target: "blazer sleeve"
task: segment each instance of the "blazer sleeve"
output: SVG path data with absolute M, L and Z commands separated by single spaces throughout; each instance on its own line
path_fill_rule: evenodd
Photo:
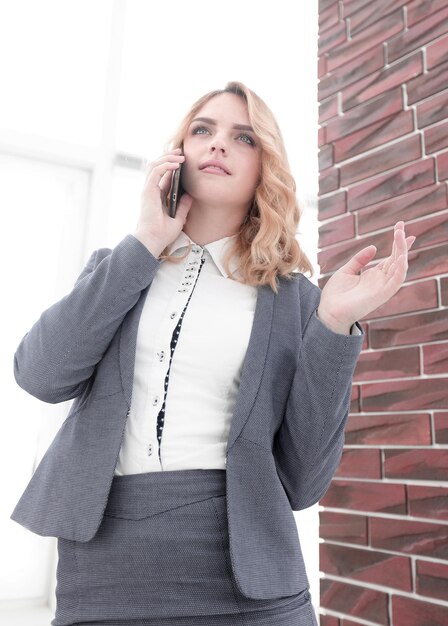
M 340 461 L 344 443 L 344 430 L 350 407 L 352 379 L 364 339 L 364 333 L 360 323 L 356 322 L 359 333 L 346 335 L 334 332 L 319 319 L 316 313 L 320 300 L 321 289 L 302 275 L 302 288 L 300 293 L 302 321 L 302 338 L 296 367 L 282 422 L 275 436 L 273 450 L 278 474 L 290 502 L 292 509 L 296 511 L 304 509 L 319 501 L 327 490 Z
M 143 289 L 150 284 L 161 262 L 135 236 L 128 234 L 113 249 L 103 248 L 94 251 L 77 279 L 71 292 L 45 310 L 20 342 L 14 355 L 14 377 L 19 386 L 32 395 L 47 403 L 57 403 L 72 399 L 81 394 L 127 313 L 135 305 Z

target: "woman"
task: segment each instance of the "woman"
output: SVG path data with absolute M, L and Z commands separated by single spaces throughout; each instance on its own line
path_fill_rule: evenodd
M 357 321 L 388 300 L 400 288 L 407 272 L 407 253 L 415 237 L 405 238 L 403 221 L 395 225 L 392 254 L 378 265 L 359 273 L 375 254 L 375 246 L 364 247 L 320 289 L 301 273 L 313 269 L 295 238 L 300 217 L 280 130 L 266 104 L 242 83 L 233 82 L 195 102 L 173 139 L 173 148 L 150 165 L 142 196 L 141 211 L 135 233 L 127 235 L 115 248 L 95 250 L 70 294 L 45 311 L 20 343 L 13 360 L 16 382 L 27 391 L 47 403 L 75 399 L 69 414 L 10 517 L 36 533 L 58 537 L 57 608 L 53 626 L 74 624 L 191 625 L 316 626 L 293 512 L 317 502 L 326 491 L 340 459 L 349 405 L 352 375 L 365 337 Z M 183 190 L 175 218 L 170 218 L 164 202 L 174 170 L 182 163 Z

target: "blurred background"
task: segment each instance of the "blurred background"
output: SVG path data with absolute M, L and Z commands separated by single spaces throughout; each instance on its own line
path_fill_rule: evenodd
M 0 99 L 0 227 L 3 294 L 3 348 L 0 354 L 0 370 L 4 400 L 0 476 L 2 497 L 0 501 L 0 623 L 9 626 L 48 626 L 53 616 L 56 562 L 56 538 L 38 536 L 9 519 L 12 510 L 68 412 L 71 402 L 54 405 L 44 403 L 20 390 L 13 377 L 13 356 L 19 341 L 46 308 L 69 292 L 91 252 L 97 247 L 113 247 L 137 225 L 144 174 L 142 164 L 163 154 L 165 143 L 191 104 L 206 91 L 224 87 L 228 80 L 240 80 L 257 92 L 274 112 L 283 135 L 304 213 L 297 236 L 308 257 L 316 263 L 318 230 L 317 213 L 318 178 L 317 141 L 318 117 L 317 84 L 318 0 L 300 3 L 285 0 L 250 2 L 227 1 L 219 6 L 198 0 L 157 3 L 141 0 L 3 0 L 0 4 L 0 70 L 2 95 Z M 295 514 L 308 571 L 315 608 L 319 606 L 318 515 L 316 506 Z

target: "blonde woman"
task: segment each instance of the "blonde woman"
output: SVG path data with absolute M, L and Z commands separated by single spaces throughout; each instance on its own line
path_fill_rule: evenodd
M 403 221 L 396 224 L 391 256 L 361 273 L 377 252 L 373 245 L 362 249 L 330 278 L 322 291 L 303 275 L 313 269 L 296 238 L 301 214 L 281 135 L 273 115 L 262 99 L 241 82 L 230 82 L 225 89 L 205 94 L 189 111 L 165 154 L 148 166 L 137 227 L 113 248 L 95 249 L 71 292 L 44 312 L 21 341 L 13 358 L 16 382 L 36 398 L 53 403 L 75 399 L 69 413 L 10 517 L 37 534 L 58 537 L 57 608 L 52 626 L 83 624 L 141 626 L 308 626 L 317 625 L 293 512 L 310 506 L 324 495 L 340 460 L 354 369 L 365 337 L 358 320 L 396 294 L 407 274 L 407 253 L 415 237 L 405 238 Z M 173 172 L 182 163 L 182 194 L 175 218 L 169 216 L 165 201 Z

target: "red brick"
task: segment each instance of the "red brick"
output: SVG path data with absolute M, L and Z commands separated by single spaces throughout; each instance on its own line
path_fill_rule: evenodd
M 337 94 L 330 97 L 319 104 L 319 115 L 318 119 L 320 125 L 321 124 L 329 119 L 338 115 L 338 98 Z
M 337 581 L 333 581 L 327 578 L 323 578 L 320 582 L 321 591 L 320 598 L 322 607 L 354 617 L 358 617 L 367 620 L 372 621 L 376 624 L 389 624 L 388 615 L 388 594 L 371 589 L 367 589 L 357 585 L 351 585 Z
M 411 516 L 428 518 L 436 520 L 448 520 L 448 487 L 434 487 L 411 485 L 407 485 L 408 510 Z
M 381 458 L 379 450 L 371 449 L 359 450 L 345 449 L 342 454 L 340 463 L 335 473 L 335 477 L 344 477 L 351 478 L 355 477 L 372 479 L 381 478 Z
M 318 77 L 319 79 L 327 73 L 326 58 L 325 54 L 318 57 Z
M 399 514 L 406 514 L 406 502 L 404 485 L 356 481 L 333 479 L 331 485 L 323 498 L 320 502 L 321 505 L 330 508 L 344 508 L 352 510 L 371 511 Z
M 445 374 L 448 370 L 448 342 L 425 346 L 423 348 L 423 365 L 424 373 L 428 375 L 435 374 Z M 448 257 L 448 245 L 445 252 Z
M 324 9 L 319 9 L 319 19 L 318 23 L 320 32 L 325 30 L 333 25 L 338 23 L 339 19 L 339 7 L 338 3 L 331 3 Z
M 392 598 L 392 614 L 393 624 L 409 626 L 446 626 L 448 623 L 448 606 L 444 606 L 400 596 L 394 595 Z
M 356 382 L 381 379 L 414 377 L 420 375 L 420 353 L 418 347 L 380 351 L 371 351 L 363 353 L 359 357 L 353 379 Z
M 433 14 L 446 6 L 446 0 L 416 0 L 409 2 L 407 8 L 407 22 L 408 26 L 411 26 Z
M 325 219 L 339 215 L 346 212 L 346 191 L 339 191 L 328 196 L 318 198 L 318 208 L 319 220 L 323 221 Z
M 448 412 L 435 412 L 434 417 L 435 435 L 436 443 L 440 444 L 444 444 L 448 443 Z
M 442 306 L 448 306 L 448 277 L 441 277 L 440 279 L 441 301 Z
M 435 160 L 428 158 L 417 163 L 411 164 L 397 170 L 383 174 L 349 188 L 348 193 L 348 210 L 352 211 L 377 203 L 384 201 L 397 196 L 435 183 Z
M 339 188 L 339 172 L 338 168 L 332 168 L 334 167 L 323 170 L 319 175 L 319 194 L 323 194 L 328 193 L 335 190 Z
M 431 433 L 429 415 L 410 413 L 402 415 L 383 414 L 377 415 L 350 415 L 345 428 L 345 446 L 354 445 L 427 445 L 431 444 Z
M 345 111 L 382 93 L 418 76 L 423 73 L 423 66 L 422 53 L 419 51 L 411 56 L 395 64 L 389 66 L 379 71 L 375 72 L 351 85 L 342 90 L 342 110 Z
M 356 544 L 367 545 L 367 518 L 362 515 L 349 514 L 326 511 L 319 511 L 319 517 L 320 521 L 319 528 L 319 537 L 325 540 L 331 540 Z
M 333 616 L 320 614 L 320 626 L 340 626 L 340 622 L 338 618 Z
M 368 26 L 376 22 L 380 19 L 406 4 L 409 0 L 375 0 L 375 3 L 369 2 L 364 6 L 360 6 L 359 1 L 357 0 L 354 2 L 348 2 L 344 1 L 344 17 L 350 16 L 350 32 L 353 37 Z
M 371 5 L 371 1 L 367 0 L 344 0 L 343 5 L 343 18 L 349 17 L 353 18 L 354 14 L 363 10 L 367 6 Z M 380 8 L 384 8 L 383 6 Z M 377 13 L 379 12 L 377 9 Z
M 424 140 L 426 151 L 426 153 L 431 153 L 442 150 L 444 148 L 448 147 L 448 122 L 444 122 L 433 127 L 429 128 L 424 131 Z
M 332 142 L 351 134 L 376 122 L 402 111 L 403 107 L 403 97 L 401 87 L 397 87 L 381 95 L 375 99 L 352 109 L 344 114 L 343 116 L 329 122 L 327 126 L 327 141 Z
M 344 21 L 341 21 L 330 26 L 324 30 L 319 28 L 318 43 L 318 54 L 322 55 L 333 48 L 343 43 L 347 40 L 346 29 L 346 25 Z
M 408 14 L 408 23 L 409 29 L 396 35 L 387 41 L 387 53 L 388 63 L 413 51 L 434 39 L 446 33 L 447 28 L 446 24 L 448 19 L 448 7 L 416 23 L 412 24 L 412 11 L 410 19 Z
M 393 318 L 385 320 L 375 321 L 369 322 L 370 347 L 375 349 L 395 346 L 430 342 L 448 339 L 448 309 L 443 309 L 430 312 L 406 316 L 405 325 L 403 323 L 403 318 Z
M 404 29 L 401 9 L 380 19 L 366 28 L 358 35 L 353 36 L 347 43 L 339 45 L 328 53 L 327 65 L 330 72 L 332 72 L 338 67 L 358 57 L 365 52 L 374 48 L 379 49 L 383 49 L 383 42 Z
M 347 214 L 349 215 L 344 215 L 337 219 L 332 220 L 319 227 L 319 244 L 321 247 L 333 244 L 343 240 L 354 239 L 355 235 L 355 218 L 353 214 Z
M 446 184 L 437 184 L 436 185 L 424 187 L 410 193 L 391 198 L 389 200 L 373 205 L 358 212 L 358 233 L 362 234 L 392 226 L 399 220 L 403 219 L 408 222 L 418 217 L 431 214 L 448 208 Z M 417 240 L 411 250 L 415 250 L 417 242 Z
M 448 93 L 442 93 L 416 106 L 418 127 L 421 128 L 445 119 L 447 117 L 448 97 Z
M 334 164 L 333 153 L 333 146 L 330 144 L 326 144 L 319 150 L 318 157 L 319 170 L 322 171 L 330 167 Z
M 417 237 L 420 246 L 434 245 L 448 241 L 448 217 L 446 213 L 439 213 L 422 220 L 420 220 L 406 225 L 406 235 L 414 235 Z
M 345 63 L 332 72 L 318 83 L 318 95 L 320 101 L 339 91 L 345 87 L 378 70 L 384 66 L 384 54 L 382 46 L 358 55 L 347 63 Z
M 339 0 L 318 0 L 318 6 L 319 12 L 323 12 L 324 11 L 330 6 L 338 3 Z
M 339 162 L 357 155 L 413 131 L 413 121 L 412 110 L 407 111 L 402 111 L 397 114 L 380 120 L 342 138 L 333 142 L 335 162 Z
M 446 392 L 446 379 L 440 378 L 426 378 L 422 379 L 395 381 L 367 384 L 362 385 L 361 392 L 361 402 L 362 410 L 366 412 L 371 411 L 385 411 L 436 409 L 444 409 L 448 408 L 448 395 Z
M 340 169 L 340 182 L 341 186 L 346 186 L 374 175 L 418 159 L 422 157 L 421 142 L 420 136 L 414 135 L 364 156 L 359 157 L 346 165 L 342 165 Z
M 441 63 L 448 61 L 448 35 L 435 42 L 427 46 L 426 52 L 427 68 L 430 69 Z M 446 2 L 446 0 L 442 0 L 442 2 Z
M 371 546 L 380 549 L 416 555 L 422 555 L 444 560 L 448 558 L 448 525 L 426 522 L 409 521 L 402 519 L 385 519 L 377 517 L 369 518 Z
M 448 479 L 448 457 L 447 450 L 427 449 L 395 449 L 383 451 L 385 455 L 384 462 L 384 478 L 398 478 L 418 480 L 424 480 L 443 481 Z
M 360 385 L 352 385 L 352 391 L 350 401 L 349 413 L 359 413 L 361 410 L 361 406 L 360 401 L 361 395 L 360 391 L 361 387 Z M 363 351 L 369 348 L 367 339 L 368 333 L 367 324 L 363 324 L 364 336 L 364 340 L 361 347 Z
M 448 82 L 448 62 L 437 65 L 434 69 L 429 70 L 428 72 L 409 81 L 406 86 L 408 105 L 412 104 L 439 92 L 445 89 Z
M 355 548 L 325 543 L 320 543 L 320 570 L 328 574 L 360 581 L 363 581 L 406 591 L 412 591 L 411 559 L 409 558 L 363 548 Z
M 438 176 L 439 180 L 448 180 L 448 151 L 441 154 L 437 155 L 437 168 Z
M 326 142 L 326 129 L 325 127 L 322 127 L 318 128 L 318 145 L 319 147 L 325 144 Z
M 416 560 L 416 590 L 418 594 L 443 600 L 448 601 L 448 564 L 429 562 L 421 560 Z

